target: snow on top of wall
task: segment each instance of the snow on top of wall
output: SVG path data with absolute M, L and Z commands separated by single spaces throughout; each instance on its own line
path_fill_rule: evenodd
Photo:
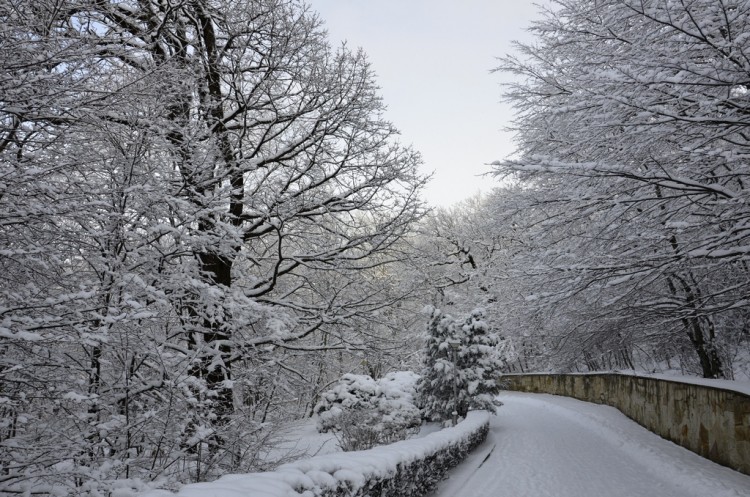
M 364 451 L 327 454 L 285 464 L 271 472 L 230 475 L 226 475 L 215 481 L 190 484 L 183 487 L 176 494 L 163 490 L 154 490 L 144 493 L 141 497 L 246 497 L 250 495 L 269 497 L 293 497 L 319 495 L 314 490 L 336 487 L 339 482 L 346 482 L 353 488 L 361 488 L 368 480 L 380 478 L 395 474 L 398 464 L 425 458 L 449 446 L 466 440 L 483 425 L 489 421 L 489 413 L 485 411 L 473 411 L 468 413 L 467 418 L 456 426 L 432 433 L 422 438 L 406 440 Z M 301 488 L 307 492 L 301 494 L 294 489 Z
M 746 382 L 732 380 L 718 379 L 711 379 L 696 377 L 677 375 L 671 375 L 663 373 L 646 373 L 630 371 L 619 371 L 616 373 L 627 375 L 676 382 L 722 389 L 741 393 L 750 396 L 750 383 Z
M 529 373 L 508 373 L 503 376 L 551 375 L 557 375 L 557 374 L 574 376 L 593 375 L 616 374 L 668 381 L 715 388 L 736 392 L 750 396 L 750 382 L 720 379 L 710 379 L 676 374 L 656 373 L 646 373 L 638 371 L 628 370 L 617 370 L 615 371 L 598 371 L 574 373 L 541 372 Z

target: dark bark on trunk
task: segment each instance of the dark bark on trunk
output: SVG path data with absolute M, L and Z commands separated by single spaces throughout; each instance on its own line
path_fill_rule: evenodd
M 667 283 L 671 293 L 675 296 L 678 296 L 678 290 L 674 282 L 674 278 L 679 281 L 685 294 L 686 304 L 691 311 L 691 315 L 681 318 L 681 322 L 699 360 L 704 378 L 726 378 L 721 359 L 718 354 L 714 340 L 715 336 L 713 325 L 708 319 L 703 320 L 707 322 L 707 329 L 705 334 L 701 320 L 697 314 L 697 308 L 695 302 L 695 295 L 692 288 L 682 279 L 675 276 L 667 277 Z
M 712 320 L 709 316 L 700 316 L 700 290 L 692 274 L 688 269 L 689 277 L 693 284 L 676 274 L 667 275 L 667 284 L 671 294 L 675 297 L 684 298 L 689 314 L 681 318 L 682 325 L 698 357 L 704 378 L 726 378 L 723 365 L 716 348 L 715 339 L 715 332 Z M 683 258 L 676 235 L 672 234 L 669 239 L 670 246 L 676 257 Z M 656 185 L 656 194 L 658 198 L 662 198 L 661 187 Z M 679 283 L 683 294 L 680 296 L 675 280 Z
M 204 379 L 207 388 L 212 394 L 212 412 L 217 427 L 222 427 L 227 423 L 234 409 L 233 390 L 227 386 L 231 376 L 230 360 L 232 349 L 230 342 L 232 338 L 227 322 L 231 319 L 231 315 L 225 314 L 222 319 L 214 321 L 204 320 L 203 325 L 203 339 L 205 346 L 215 349 L 213 353 L 205 355 L 194 371 L 195 375 Z M 214 284 L 224 286 L 227 290 L 231 285 L 231 272 L 233 261 L 226 257 L 209 253 L 200 253 L 198 257 L 202 269 Z M 219 358 L 218 365 L 216 363 L 214 354 L 218 354 Z
M 183 7 L 192 11 L 198 23 L 198 35 L 200 42 L 196 47 L 204 52 L 204 70 L 196 81 L 201 106 L 208 110 L 205 124 L 221 153 L 221 168 L 225 170 L 232 185 L 232 193 L 227 214 L 232 225 L 239 226 L 242 213 L 244 189 L 243 176 L 237 165 L 224 123 L 224 110 L 222 106 L 221 71 L 218 58 L 219 48 L 217 44 L 213 21 L 201 0 L 196 0 Z M 193 349 L 203 348 L 196 364 L 190 369 L 190 374 L 204 381 L 209 394 L 211 422 L 218 431 L 228 423 L 234 409 L 233 391 L 228 385 L 231 378 L 231 368 L 230 359 L 232 351 L 231 314 L 226 308 L 218 319 L 209 319 L 204 316 L 199 303 L 197 308 L 192 303 L 185 308 L 193 323 L 188 338 L 188 346 Z M 183 131 L 191 121 L 191 95 L 177 94 L 169 108 L 168 118 L 174 125 L 166 136 L 174 149 L 174 153 L 189 200 L 200 210 L 207 209 L 203 199 L 210 196 L 210 190 L 216 185 L 215 168 L 193 162 L 191 146 Z M 228 291 L 232 283 L 231 273 L 235 254 L 240 250 L 238 245 L 228 254 L 205 250 L 195 252 L 201 275 L 210 283 Z M 164 41 L 171 45 L 172 56 L 185 68 L 193 63 L 187 59 L 187 40 L 182 27 L 176 26 L 176 36 Z M 205 217 L 198 222 L 197 231 L 198 236 L 221 237 L 216 231 L 216 221 L 209 217 Z M 221 446 L 222 441 L 219 435 L 213 440 Z M 167 56 L 161 53 L 154 53 L 156 59 Z

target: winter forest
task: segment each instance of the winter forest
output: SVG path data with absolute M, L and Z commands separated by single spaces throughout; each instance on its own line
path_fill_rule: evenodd
M 516 154 L 492 164 L 493 191 L 448 208 L 429 208 L 420 196 L 427 182 L 420 155 L 385 117 L 375 72 L 363 51 L 329 43 L 323 19 L 300 0 L 0 0 L 0 495 L 110 495 L 125 480 L 171 488 L 229 473 L 268 470 L 280 461 L 269 456 L 279 425 L 316 416 L 320 431 L 336 430 L 341 444 L 355 449 L 405 438 L 425 419 L 449 424 L 475 407 L 491 409 L 502 373 L 630 370 L 745 380 L 750 377 L 750 163 L 750 2 L 739 0 L 558 0 L 530 28 L 535 40 L 496 60 L 496 72 L 512 78 L 497 94 L 515 106 Z

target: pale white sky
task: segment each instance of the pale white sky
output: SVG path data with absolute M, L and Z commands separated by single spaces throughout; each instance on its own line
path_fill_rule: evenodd
M 502 131 L 512 118 L 512 109 L 501 102 L 500 75 L 489 73 L 497 64 L 496 58 L 512 51 L 511 40 L 530 40 L 525 30 L 532 19 L 539 17 L 538 8 L 531 0 L 307 0 L 324 19 L 333 45 L 346 39 L 351 48 L 361 47 L 366 51 L 377 74 L 382 96 L 389 109 L 387 116 L 402 132 L 402 141 L 420 151 L 425 161 L 425 172 L 434 171 L 434 177 L 426 193 L 427 202 L 436 206 L 448 206 L 495 185 L 495 178 L 477 176 L 489 170 L 488 163 L 506 157 L 514 151 L 511 135 Z

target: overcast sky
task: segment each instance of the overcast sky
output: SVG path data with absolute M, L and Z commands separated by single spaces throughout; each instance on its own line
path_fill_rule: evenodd
M 537 18 L 539 9 L 529 0 L 307 0 L 325 21 L 332 43 L 337 44 L 346 39 L 352 48 L 361 47 L 366 51 L 375 70 L 384 100 L 389 109 L 387 116 L 402 132 L 402 141 L 413 146 L 423 154 L 426 171 L 434 171 L 434 178 L 426 193 L 426 199 L 433 205 L 448 206 L 482 190 L 486 191 L 495 184 L 494 178 L 478 176 L 489 169 L 488 163 L 504 158 L 513 152 L 512 136 L 502 131 L 512 118 L 512 110 L 501 102 L 500 75 L 489 73 L 497 64 L 496 58 L 511 51 L 511 40 L 529 39 L 525 30 L 532 19 Z

